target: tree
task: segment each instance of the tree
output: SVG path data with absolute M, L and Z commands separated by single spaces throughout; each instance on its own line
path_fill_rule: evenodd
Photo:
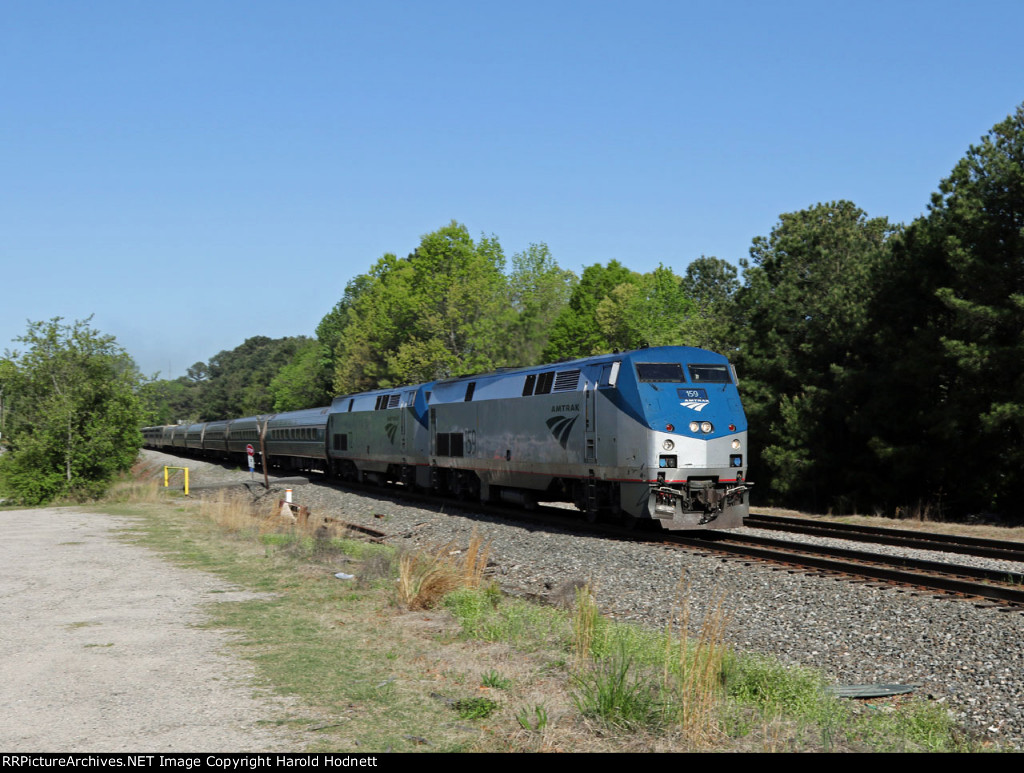
M 688 296 L 682 279 L 663 265 L 648 274 L 640 274 L 629 270 L 613 259 L 605 266 L 597 264 L 585 268 L 566 305 L 553 323 L 543 357 L 547 361 L 582 357 L 618 350 L 628 350 L 646 346 L 680 345 L 685 342 L 690 317 L 695 311 L 694 303 Z
M 0 360 L 0 448 L 3 444 L 3 435 L 6 431 L 6 414 L 8 402 L 10 401 L 10 389 L 16 377 L 17 371 L 17 366 L 10 360 L 5 358 Z
M 132 360 L 112 337 L 92 330 L 89 319 L 65 326 L 59 317 L 47 322 L 29 322 L 27 334 L 15 340 L 26 345 L 25 352 L 6 352 L 5 387 L 9 407 L 7 411 L 6 453 L 0 456 L 0 489 L 4 496 L 24 505 L 35 505 L 61 497 L 89 497 L 101 494 L 116 473 L 131 468 L 143 441 L 139 431 L 145 417 L 138 394 L 142 379 Z
M 346 310 L 346 322 L 335 350 L 334 389 L 339 393 L 427 381 L 464 373 L 485 371 L 503 363 L 504 341 L 515 315 L 508 304 L 503 252 L 496 237 L 483 237 L 475 243 L 464 226 L 453 221 L 447 226 L 422 237 L 419 247 L 404 260 L 386 253 L 367 275 L 357 278 L 358 293 Z
M 552 324 L 567 304 L 578 280 L 571 271 L 561 269 L 551 255 L 547 244 L 531 244 L 524 252 L 513 255 L 513 271 L 508 281 L 511 306 L 517 316 L 506 338 L 507 350 L 504 360 L 511 365 L 528 365 L 540 363 L 541 354 L 547 345 Z
M 890 238 L 898 231 L 884 218 L 871 218 L 849 201 L 839 201 L 783 215 L 769 237 L 756 237 L 750 251 L 752 263 L 743 260 L 744 286 L 735 294 L 739 332 L 736 360 L 743 377 L 741 386 L 751 426 L 751 444 L 762 449 L 763 464 L 750 473 L 766 488 L 782 494 L 790 504 L 819 507 L 832 503 L 823 497 L 849 490 L 851 434 L 858 419 L 849 399 L 850 375 L 859 371 L 877 278 L 890 259 Z
M 901 496 L 901 504 L 938 505 L 954 516 L 983 509 L 1013 511 L 1024 476 L 1024 285 L 1024 108 L 1023 104 L 966 152 L 934 194 L 927 215 L 913 222 L 897 245 L 894 262 L 879 280 L 878 300 L 870 312 L 877 331 L 873 348 L 880 358 L 876 370 L 886 375 L 885 384 L 879 381 L 867 415 L 873 430 L 870 442 L 880 465 L 899 474 L 889 487 L 891 497 Z
M 287 364 L 293 362 L 299 349 L 310 340 L 303 336 L 273 339 L 263 336 L 253 336 L 232 350 L 220 352 L 210 359 L 205 372 L 198 363 L 189 369 L 190 374 L 202 372 L 207 374 L 204 380 L 199 382 L 200 390 L 197 406 L 200 420 L 205 421 L 267 413 L 274 409 L 275 397 L 271 388 L 271 382 Z
M 149 416 L 147 422 L 156 425 L 170 424 L 195 421 L 199 415 L 198 402 L 201 385 L 185 375 L 173 380 L 157 379 L 143 384 L 139 393 Z
M 693 303 L 694 309 L 683 325 L 683 342 L 689 345 L 729 354 L 737 347 L 735 295 L 740 286 L 736 267 L 719 258 L 702 256 L 689 264 L 681 284 L 684 294 Z
M 595 316 L 598 327 L 612 349 L 629 350 L 645 346 L 681 345 L 685 326 L 694 309 L 694 303 L 687 298 L 679 277 L 662 264 L 658 269 L 617 286 L 597 305 Z
M 330 374 L 325 366 L 324 347 L 319 340 L 306 339 L 299 347 L 292 362 L 285 364 L 269 384 L 274 399 L 273 410 L 277 412 L 290 411 L 329 404 L 331 400 Z
M 597 324 L 598 306 L 623 284 L 639 282 L 639 276 L 615 260 L 611 260 L 606 267 L 597 263 L 584 269 L 578 283 L 573 289 L 567 306 L 563 308 L 553 323 L 549 336 L 549 341 L 542 354 L 542 359 L 547 362 L 592 355 L 610 351 L 615 347 Z M 620 289 L 620 295 L 627 291 Z

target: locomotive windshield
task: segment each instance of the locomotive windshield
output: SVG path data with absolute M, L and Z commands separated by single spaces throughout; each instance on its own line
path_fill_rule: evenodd
M 688 367 L 692 381 L 696 382 L 711 383 L 731 383 L 732 379 L 728 366 L 723 364 L 710 364 L 706 365 L 690 364 Z
M 639 382 L 685 382 L 685 378 L 683 372 L 681 364 L 677 363 L 637 363 L 636 366 Z

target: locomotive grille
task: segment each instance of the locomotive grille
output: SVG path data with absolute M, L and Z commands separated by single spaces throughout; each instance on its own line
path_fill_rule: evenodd
M 580 374 L 579 368 L 574 370 L 564 371 L 556 374 L 552 391 L 556 392 L 563 391 L 576 391 Z

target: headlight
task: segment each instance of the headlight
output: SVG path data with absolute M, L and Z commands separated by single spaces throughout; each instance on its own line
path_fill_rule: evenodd
M 700 423 L 700 428 L 703 433 L 711 433 L 713 430 L 713 425 L 709 422 L 704 421 Z
M 700 431 L 700 423 L 696 421 L 692 421 L 689 425 L 690 432 L 696 433 Z
M 663 449 L 667 451 L 671 451 L 674 447 L 674 442 L 670 439 L 664 440 L 662 445 Z
M 741 445 L 740 440 L 738 439 L 733 439 L 732 444 L 731 444 L 733 449 L 739 449 Z

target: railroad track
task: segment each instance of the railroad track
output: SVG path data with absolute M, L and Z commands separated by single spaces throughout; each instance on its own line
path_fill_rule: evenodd
M 721 532 L 693 537 L 671 534 L 662 542 L 680 547 L 832 573 L 842 577 L 853 577 L 953 595 L 960 598 L 993 602 L 1024 613 L 1024 574 L 883 554 Z
M 414 491 L 318 480 L 320 484 L 373 496 L 455 508 L 471 513 L 511 519 L 540 528 L 560 528 L 634 541 L 648 541 L 697 551 L 766 562 L 843 577 L 868 580 L 987 602 L 1024 612 L 1024 574 L 991 570 L 938 562 L 724 532 L 707 532 L 691 537 L 679 533 L 634 531 L 610 524 L 584 524 L 575 512 L 571 516 L 563 509 L 542 505 L 532 512 L 510 507 L 441 499 Z M 1024 562 L 1024 552 L 1020 543 L 965 538 L 881 528 L 812 522 L 802 519 L 751 514 L 745 525 L 813 535 Z M 382 532 L 366 529 L 376 541 L 386 541 L 389 537 Z
M 954 535 L 910 531 L 898 529 L 817 521 L 801 518 L 774 516 L 761 513 L 752 513 L 744 520 L 744 525 L 749 527 L 893 546 L 951 553 L 1011 561 L 1024 562 L 1024 543 L 1018 542 L 976 538 Z

